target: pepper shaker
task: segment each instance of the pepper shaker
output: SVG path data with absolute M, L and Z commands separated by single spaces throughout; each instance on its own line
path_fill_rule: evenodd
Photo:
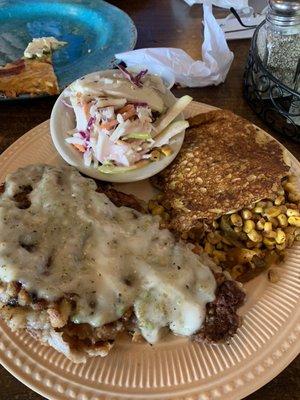
M 300 0 L 268 0 L 269 5 L 266 18 L 266 22 L 262 28 L 258 40 L 259 55 L 268 71 L 285 85 L 296 90 L 295 86 L 297 81 L 297 67 L 300 57 Z

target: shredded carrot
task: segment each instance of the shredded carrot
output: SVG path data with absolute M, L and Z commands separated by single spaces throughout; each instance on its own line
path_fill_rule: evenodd
M 73 144 L 74 147 L 78 150 L 83 153 L 84 151 L 85 153 L 85 149 L 86 150 L 84 146 L 80 144 Z
M 84 103 L 83 106 L 83 111 L 87 119 L 89 119 L 90 115 L 91 102 L 87 102 L 89 103 Z
M 128 104 L 122 107 L 122 108 L 118 110 L 118 113 L 122 114 L 129 111 L 130 110 L 134 109 L 134 105 L 132 104 Z
M 119 110 L 118 111 L 122 116 L 124 120 L 124 121 L 132 117 L 136 114 L 136 112 L 135 108 L 133 104 L 127 104 Z
M 136 114 L 134 109 L 133 111 L 129 111 L 123 114 L 122 115 L 122 116 L 124 120 L 125 121 L 130 118 L 134 116 Z
M 118 124 L 118 121 L 114 119 L 113 120 L 105 122 L 102 122 L 100 126 L 101 129 L 111 130 L 113 128 Z

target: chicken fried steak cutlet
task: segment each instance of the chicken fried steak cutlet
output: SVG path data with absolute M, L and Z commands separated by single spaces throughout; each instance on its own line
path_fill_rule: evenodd
M 153 182 L 163 193 L 150 202 L 148 207 L 153 214 L 161 214 L 164 218 L 164 225 L 186 240 L 191 241 L 196 245 L 195 251 L 208 254 L 219 265 L 225 270 L 229 271 L 234 279 L 246 282 L 273 264 L 283 260 L 285 249 L 293 244 L 294 240 L 300 238 L 299 195 L 296 178 L 290 170 L 290 162 L 280 145 L 250 123 L 229 111 L 219 110 L 197 115 L 189 120 L 190 127 L 187 131 L 184 143 L 178 156 L 170 166 L 153 178 Z
M 241 321 L 236 311 L 242 305 L 245 296 L 239 284 L 232 280 L 205 255 L 196 255 L 185 242 L 176 239 L 170 230 L 160 228 L 160 218 L 144 212 L 140 203 L 132 196 L 126 195 L 104 185 L 98 187 L 94 181 L 83 177 L 72 167 L 57 168 L 45 165 L 34 165 L 23 168 L 7 176 L 0 198 L 0 315 L 13 331 L 23 329 L 43 343 L 53 347 L 75 362 L 85 362 L 88 357 L 107 354 L 119 333 L 124 331 L 142 337 L 150 343 L 155 343 L 168 330 L 174 334 L 192 337 L 198 341 L 214 341 L 225 340 L 235 333 Z

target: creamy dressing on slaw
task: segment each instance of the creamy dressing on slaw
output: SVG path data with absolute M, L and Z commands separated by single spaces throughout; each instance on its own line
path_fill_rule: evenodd
M 33 39 L 27 46 L 24 52 L 24 57 L 28 58 L 32 58 L 36 57 L 41 58 L 46 54 L 50 53 L 55 50 L 59 49 L 60 47 L 64 46 L 68 43 L 66 42 L 57 40 L 55 37 L 43 37 L 39 38 L 33 38 Z
M 154 343 L 158 340 L 164 327 L 168 327 L 177 335 L 191 335 L 200 329 L 205 317 L 206 303 L 214 300 L 216 285 L 214 277 L 205 260 L 196 255 L 184 244 L 176 241 L 170 231 L 159 229 L 159 221 L 157 217 L 141 213 L 126 207 L 117 207 L 102 193 L 95 192 L 97 186 L 93 180 L 84 178 L 72 167 L 57 168 L 39 165 L 23 168 L 6 177 L 5 191 L 0 200 L 0 279 L 5 282 L 20 281 L 28 291 L 36 293 L 38 297 L 53 301 L 71 293 L 76 302 L 76 306 L 71 317 L 74 323 L 88 323 L 95 327 L 117 320 L 131 307 L 133 307 L 141 333 L 149 342 Z M 32 205 L 26 209 L 18 209 L 14 196 L 26 186 L 31 186 L 33 190 L 28 196 Z

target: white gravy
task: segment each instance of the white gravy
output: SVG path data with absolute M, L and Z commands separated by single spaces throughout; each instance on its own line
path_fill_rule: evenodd
M 68 293 L 73 293 L 78 303 L 70 318 L 76 323 L 87 323 L 97 327 L 119 319 L 129 307 L 133 306 L 140 330 L 145 339 L 152 343 L 157 342 L 164 327 L 169 327 L 175 334 L 190 335 L 199 330 L 204 320 L 206 303 L 214 300 L 215 296 L 216 282 L 211 271 L 201 258 L 193 253 L 185 244 L 176 242 L 172 234 L 167 230 L 160 230 L 158 217 L 143 214 L 126 207 L 116 207 L 104 194 L 95 192 L 96 186 L 94 181 L 83 177 L 74 169 L 70 167 L 58 168 L 41 165 L 35 165 L 20 169 L 7 177 L 5 184 L 6 189 L 0 200 L 0 279 L 5 282 L 20 281 L 28 291 L 36 293 L 38 297 L 53 301 L 62 297 Z M 30 185 L 33 189 L 28 196 L 32 205 L 26 209 L 19 209 L 13 197 L 24 186 Z

